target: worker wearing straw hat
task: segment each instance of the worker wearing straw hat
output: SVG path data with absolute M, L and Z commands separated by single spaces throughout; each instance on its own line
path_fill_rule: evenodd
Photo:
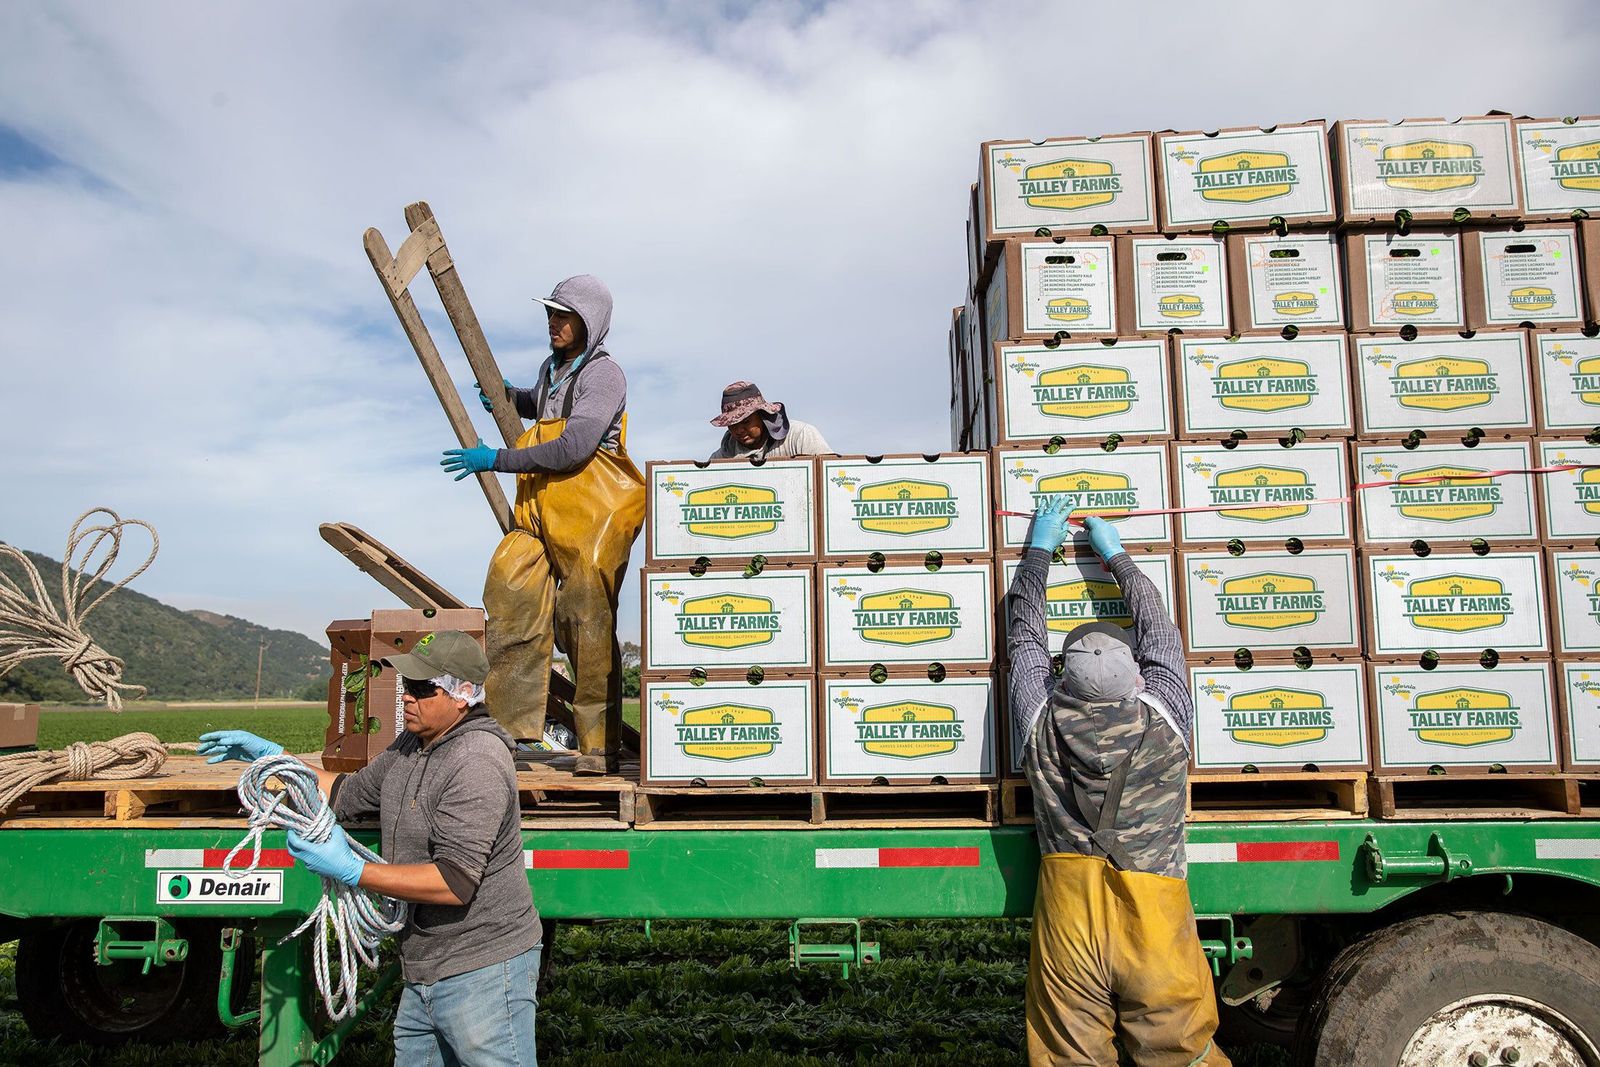
M 826 454 L 832 451 L 816 427 L 789 417 L 783 403 L 767 402 L 755 383 L 740 381 L 727 385 L 722 394 L 720 412 L 710 423 L 726 430 L 717 450 L 711 454 L 710 459 L 755 458 L 783 458 Z

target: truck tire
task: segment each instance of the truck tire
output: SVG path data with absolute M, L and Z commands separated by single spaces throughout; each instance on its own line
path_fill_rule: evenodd
M 1492 912 L 1463 912 L 1430 915 L 1404 920 L 1346 948 L 1336 957 L 1306 1012 L 1296 1042 L 1295 1063 L 1301 1067 L 1432 1067 L 1436 1065 L 1521 1063 L 1527 1067 L 1600 1067 L 1600 948 L 1571 933 L 1535 918 Z
M 226 1030 L 218 1016 L 216 1002 L 221 959 L 219 923 L 209 922 L 173 923 L 178 935 L 189 939 L 188 959 L 141 973 L 142 963 L 121 960 L 103 968 L 94 961 L 97 919 L 71 921 L 23 935 L 17 943 L 15 978 L 20 1011 L 31 1033 L 39 1039 L 109 1045 L 133 1041 L 152 1043 L 198 1040 L 218 1036 Z M 234 992 L 235 1011 L 243 1008 L 252 969 L 247 962 L 241 962 Z

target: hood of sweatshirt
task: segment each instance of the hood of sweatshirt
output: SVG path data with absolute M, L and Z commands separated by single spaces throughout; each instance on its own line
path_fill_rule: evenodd
M 458 738 L 471 733 L 483 732 L 494 735 L 511 751 L 515 751 L 515 741 L 490 714 L 486 704 L 479 704 L 470 708 L 463 719 L 443 735 L 435 740 L 427 750 L 431 755 Z M 408 748 L 415 751 L 422 747 L 415 734 L 408 734 L 407 738 L 411 743 Z
M 591 355 L 602 347 L 609 331 L 613 302 L 609 288 L 598 278 L 591 275 L 579 275 L 565 279 L 556 286 L 549 299 L 573 310 L 582 319 L 586 330 L 587 346 L 583 356 Z

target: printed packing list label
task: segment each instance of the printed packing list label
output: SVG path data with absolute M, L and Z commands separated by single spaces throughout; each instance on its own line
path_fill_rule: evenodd
M 1361 664 L 1333 664 L 1308 668 L 1257 666 L 1247 672 L 1192 666 L 1189 677 L 1195 710 L 1194 755 L 1196 766 L 1203 770 L 1246 766 L 1299 769 L 1310 763 L 1320 769 L 1366 766 L 1370 760 L 1367 730 L 1365 671 Z
M 1236 557 L 1224 552 L 1183 554 L 1182 559 L 1187 646 L 1190 653 L 1230 652 L 1242 646 L 1259 652 L 1297 649 L 1352 649 L 1359 645 L 1354 551 L 1350 549 L 1315 549 L 1299 552 L 1248 552 Z
M 997 762 L 995 685 L 990 677 L 976 678 L 949 678 L 937 684 L 926 679 L 895 679 L 877 685 L 866 679 L 830 679 L 823 681 L 824 780 L 927 777 L 938 776 L 950 781 L 994 777 Z
M 1502 765 L 1507 766 L 1552 765 L 1556 763 L 1554 706 L 1550 663 L 1501 665 L 1495 668 L 1440 666 L 1433 670 L 1371 666 L 1372 686 L 1376 696 L 1377 764 L 1388 768 Z
M 1480 333 L 1470 338 L 1421 336 L 1408 343 L 1397 338 L 1356 337 L 1354 355 L 1360 398 L 1362 434 L 1404 434 L 1415 428 L 1427 431 L 1468 428 L 1526 430 L 1533 425 L 1525 334 L 1513 333 Z
M 1536 360 L 1539 367 L 1541 424 L 1545 430 L 1572 430 L 1586 433 L 1600 425 L 1600 336 L 1588 337 L 1578 330 L 1569 333 L 1535 334 Z
M 1361 240 L 1366 266 L 1368 317 L 1373 326 L 1464 326 L 1466 322 L 1463 302 L 1460 239 L 1454 234 L 1443 236 L 1402 236 L 1391 234 L 1367 234 Z
M 740 573 L 645 573 L 645 633 L 643 669 L 649 671 L 699 668 L 744 668 L 750 666 L 812 668 L 814 643 L 812 578 L 810 567 L 792 570 L 771 569 L 749 578 Z
M 988 184 L 988 235 L 1031 234 L 1040 226 L 1058 230 L 1086 230 L 1100 224 L 1114 229 L 1152 227 L 1156 223 L 1150 138 L 1146 135 L 1078 140 L 1060 139 L 1037 145 L 1015 142 L 985 146 L 985 180 Z
M 1045 497 L 1064 497 L 1073 516 L 1097 515 L 1115 524 L 1123 544 L 1164 544 L 1172 542 L 1171 516 L 1163 514 L 1122 517 L 1131 512 L 1169 508 L 1170 504 L 1170 470 L 1165 447 L 1159 446 L 1123 446 L 1110 453 L 1098 447 L 994 453 L 999 480 L 1000 510 L 1022 513 L 1000 519 L 1000 548 L 1025 549 L 1032 515 Z M 1076 551 L 1091 552 L 1083 526 L 1069 526 L 1070 543 Z
M 1594 212 L 1600 208 L 1600 120 L 1588 119 L 1569 124 L 1561 121 L 1520 123 L 1517 128 L 1518 154 L 1526 200 L 1526 209 L 1529 213 L 1566 215 L 1579 210 Z
M 1159 238 L 1129 238 L 1134 279 L 1136 331 L 1227 329 L 1227 277 L 1223 242 L 1216 238 L 1167 239 Z
M 1187 432 L 1226 435 L 1235 429 L 1262 431 L 1298 428 L 1311 432 L 1349 432 L 1352 422 L 1346 342 L 1343 335 L 1306 335 L 1289 342 L 1281 338 L 1178 339 L 1178 365 Z
M 1126 437 L 1163 437 L 1171 434 L 1171 408 L 1168 385 L 1169 363 L 1164 339 L 1124 339 L 1109 347 L 1097 341 L 1061 344 L 1053 348 L 1042 345 L 1009 345 L 999 349 L 997 372 L 1005 439 L 1012 441 L 1047 441 L 1053 438 L 1101 440 L 1114 431 Z
M 1111 241 L 1023 245 L 1020 250 L 1023 287 L 1024 329 L 1025 333 L 1052 333 L 1059 330 L 1086 333 L 1116 333 L 1115 277 Z
M 1409 554 L 1367 556 L 1367 595 L 1371 602 L 1374 626 L 1368 637 L 1373 656 L 1404 656 L 1431 650 L 1441 653 L 1476 653 L 1488 648 L 1503 653 L 1544 653 L 1550 649 L 1545 623 L 1543 560 L 1538 552 L 1494 552 L 1487 555 L 1436 553 L 1422 559 Z
M 1338 154 L 1348 195 L 1347 214 L 1388 214 L 1400 209 L 1442 213 L 1461 208 L 1480 213 L 1519 210 L 1519 200 L 1513 173 L 1511 124 L 1509 118 L 1476 118 L 1447 123 L 1340 122 Z
M 1398 446 L 1359 446 L 1357 452 L 1357 482 L 1410 481 L 1415 484 L 1389 485 L 1359 491 L 1362 540 L 1371 543 L 1408 543 L 1415 539 L 1482 539 L 1488 541 L 1529 541 L 1538 539 L 1532 475 L 1522 474 L 1486 477 L 1493 470 L 1526 470 L 1532 466 L 1531 448 L 1527 443 L 1481 444 L 1471 449 L 1455 443 L 1406 449 Z
M 1261 130 L 1225 131 L 1210 135 L 1177 135 L 1158 138 L 1165 228 L 1209 224 L 1219 220 L 1238 222 L 1275 218 L 1292 219 L 1331 215 L 1334 210 L 1325 126 L 1318 124 L 1304 127 L 1281 126 L 1270 132 Z
M 1524 322 L 1575 321 L 1582 320 L 1582 299 L 1580 294 L 1577 237 L 1573 230 L 1488 231 L 1479 236 L 1483 273 L 1483 296 L 1488 324 L 1514 326 Z
M 1352 534 L 1348 504 L 1336 502 L 1350 494 L 1347 461 L 1343 442 L 1303 443 L 1287 449 L 1276 444 L 1243 445 L 1230 449 L 1214 446 L 1180 446 L 1177 450 L 1178 506 L 1218 508 L 1179 516 L 1182 541 L 1226 542 L 1234 537 L 1246 542 L 1280 541 L 1293 536 L 1305 540 L 1348 540 Z
M 1275 329 L 1288 325 L 1303 327 L 1344 326 L 1342 275 L 1336 235 L 1303 236 L 1253 235 L 1242 238 L 1247 268 L 1246 283 L 1251 317 L 1250 330 Z

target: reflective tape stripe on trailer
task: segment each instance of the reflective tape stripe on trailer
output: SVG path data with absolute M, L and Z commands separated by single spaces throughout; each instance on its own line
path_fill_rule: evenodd
M 222 869 L 230 849 L 145 849 L 144 864 L 145 868 Z M 258 869 L 286 869 L 294 866 L 294 861 L 290 852 L 285 849 L 264 849 L 260 854 Z M 240 872 L 249 866 L 253 853 L 248 850 L 241 850 L 235 855 L 233 868 Z
M 1535 857 L 1540 860 L 1600 860 L 1600 838 L 1556 838 L 1556 839 L 1535 839 Z
M 1321 841 L 1192 843 L 1185 846 L 1189 864 L 1263 862 L 1339 861 L 1340 856 L 1339 842 L 1334 840 Z
M 526 869 L 563 870 L 625 870 L 630 868 L 630 855 L 627 849 L 532 849 L 523 851 L 524 861 Z
M 819 869 L 911 868 L 942 868 L 975 867 L 980 866 L 980 853 L 978 847 L 881 847 L 877 848 L 819 848 L 815 850 L 815 867 Z

